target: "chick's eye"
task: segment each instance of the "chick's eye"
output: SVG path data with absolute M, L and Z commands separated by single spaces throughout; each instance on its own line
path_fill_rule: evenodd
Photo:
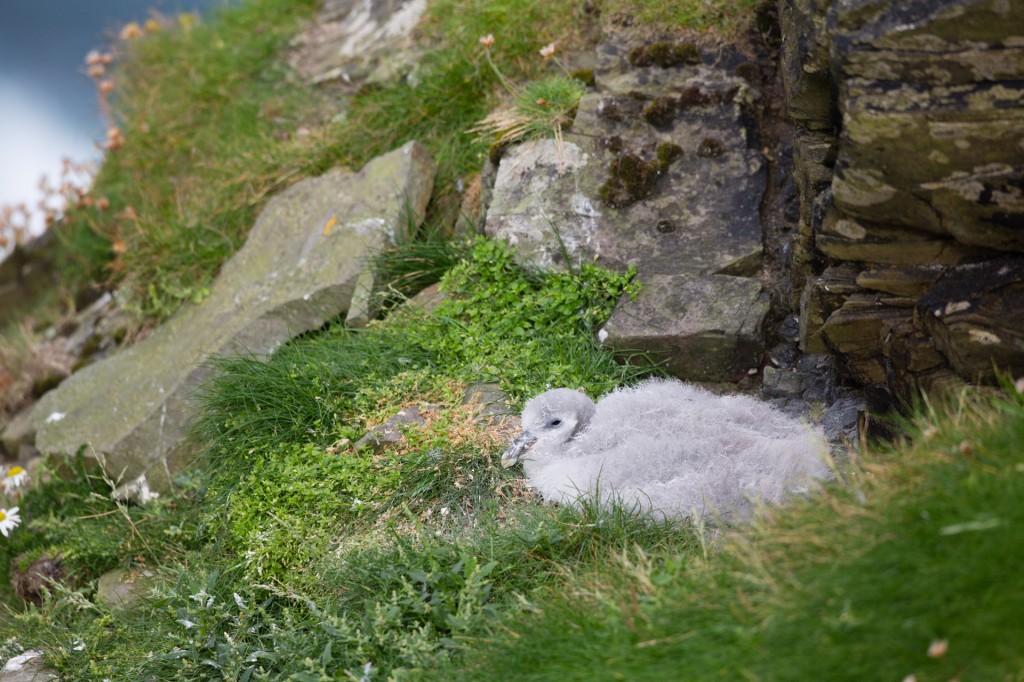
M 563 420 L 557 418 L 553 419 L 549 422 L 550 427 L 551 426 L 557 426 L 561 424 Z

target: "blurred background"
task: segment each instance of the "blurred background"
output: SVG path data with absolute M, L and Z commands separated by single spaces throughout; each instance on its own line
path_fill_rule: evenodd
M 86 74 L 85 57 L 90 50 L 106 50 L 123 25 L 132 21 L 143 23 L 154 11 L 166 14 L 197 11 L 206 15 L 213 7 L 226 5 L 228 0 L 104 0 L 97 2 L 81 2 L 77 0 L 0 0 L 0 206 L 24 202 L 32 209 L 41 196 L 38 186 L 40 176 L 47 175 L 54 184 L 60 174 L 62 158 L 67 157 L 76 163 L 99 160 L 108 125 L 101 116 L 95 84 Z

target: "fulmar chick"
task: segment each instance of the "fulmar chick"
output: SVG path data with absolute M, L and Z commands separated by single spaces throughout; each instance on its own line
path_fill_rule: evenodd
M 674 380 L 650 379 L 630 388 L 618 389 L 596 403 L 581 393 L 566 388 L 553 389 L 528 401 L 522 415 L 523 433 L 503 455 L 502 462 L 507 468 L 523 458 L 525 475 L 544 500 L 573 503 L 582 493 L 599 494 L 604 505 L 616 498 L 639 509 L 653 510 L 672 516 L 700 515 L 712 511 L 727 519 L 748 516 L 750 500 L 778 503 L 791 493 L 806 492 L 831 474 L 826 460 L 827 444 L 822 435 L 807 425 L 754 398 L 741 395 L 717 396 L 703 389 Z

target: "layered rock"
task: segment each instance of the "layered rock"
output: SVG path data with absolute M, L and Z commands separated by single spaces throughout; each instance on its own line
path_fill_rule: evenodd
M 524 143 L 509 150 L 501 160 L 485 224 L 486 233 L 514 244 L 523 263 L 544 269 L 572 267 L 585 260 L 621 270 L 634 266 L 644 287 L 635 301 L 624 297 L 600 336 L 614 350 L 648 352 L 668 362 L 669 370 L 686 379 L 719 381 L 738 378 L 757 365 L 764 346 L 762 325 L 770 303 L 758 275 L 762 267 L 762 238 L 759 208 L 765 189 L 765 161 L 756 140 L 749 108 L 760 94 L 736 72 L 737 56 L 705 53 L 689 43 L 637 43 L 612 39 L 598 47 L 595 87 L 582 98 L 573 127 L 560 144 L 550 140 Z
M 1003 0 L 912 0 L 897 4 L 875 0 L 781 0 L 780 9 L 784 36 L 782 59 L 790 114 L 797 126 L 796 179 L 801 195 L 801 241 L 795 255 L 794 286 L 801 289 L 805 350 L 828 349 L 840 357 L 848 375 L 866 384 L 884 385 L 907 398 L 920 388 L 951 385 L 956 378 L 992 380 L 993 366 L 1017 372 L 1024 368 L 1024 352 L 1015 320 L 1024 318 L 1024 298 L 1012 294 L 1024 251 L 1024 20 L 1024 5 Z
M 372 282 L 364 268 L 368 255 L 406 236 L 410 212 L 422 218 L 432 190 L 435 164 L 423 147 L 413 142 L 374 160 L 357 173 L 339 170 L 296 183 L 268 203 L 241 250 L 226 263 L 203 304 L 186 306 L 142 342 L 81 370 L 41 399 L 32 412 L 40 452 L 74 454 L 83 448 L 87 456 L 98 458 L 111 478 L 155 491 L 167 489 L 188 460 L 193 448 L 183 437 L 196 414 L 190 395 L 211 374 L 206 361 L 211 355 L 243 353 L 263 356 L 293 336 L 318 327 L 346 310 L 356 319 L 366 316 L 365 301 Z

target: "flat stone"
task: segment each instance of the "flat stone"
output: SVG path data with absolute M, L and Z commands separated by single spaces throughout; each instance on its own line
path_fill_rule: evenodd
M 815 245 L 823 253 L 835 259 L 882 264 L 919 265 L 956 264 L 994 255 L 989 249 L 960 242 L 955 239 L 898 225 L 884 225 L 854 218 L 830 209 L 815 237 Z
M 499 423 L 517 415 L 510 407 L 509 396 L 500 388 L 500 384 L 494 383 L 484 383 L 468 386 L 465 392 L 462 405 L 471 407 L 478 410 L 476 417 L 478 421 L 489 423 Z
M 635 302 L 625 295 L 599 334 L 599 341 L 635 362 L 649 360 L 663 365 L 673 375 L 691 381 L 727 381 L 739 379 L 758 366 L 760 353 L 763 348 L 762 325 L 769 308 L 769 297 L 758 279 L 724 276 L 653 275 L 647 278 Z M 648 357 L 644 359 L 629 355 L 642 350 Z
M 412 37 L 412 31 L 422 18 L 427 6 L 427 0 L 378 0 L 374 2 L 364 2 L 357 0 L 326 0 L 317 17 L 298 39 L 290 60 L 293 66 L 303 78 L 313 83 L 340 81 L 345 83 L 386 81 L 408 73 L 415 64 L 417 53 Z
M 368 255 L 406 237 L 408 210 L 422 217 L 433 186 L 435 164 L 420 144 L 413 142 L 373 160 L 357 173 L 337 170 L 295 184 L 268 202 L 242 249 L 225 264 L 202 305 L 187 305 L 140 343 L 81 370 L 41 399 L 31 415 L 37 429 L 36 445 L 41 452 L 72 455 L 84 447 L 85 455 L 99 459 L 109 477 L 121 483 L 145 479 L 149 488 L 156 493 L 170 488 L 175 474 L 186 466 L 194 447 L 182 439 L 195 416 L 192 392 L 212 374 L 206 362 L 211 355 L 240 353 L 263 357 L 292 337 L 318 327 L 348 309 L 359 282 L 370 288 L 363 270 Z
M 8 659 L 0 670 L 0 682 L 43 682 L 49 680 L 54 680 L 58 678 L 57 673 L 45 666 L 41 652 L 37 650 L 28 650 L 19 655 Z
M 800 299 L 800 326 L 799 337 L 801 350 L 808 354 L 817 354 L 829 352 L 821 333 L 823 325 L 830 315 L 842 305 L 849 296 L 861 290 L 856 284 L 857 268 L 852 264 L 843 264 L 838 266 L 831 266 L 824 271 L 821 276 L 809 278 Z
M 95 595 L 97 603 L 113 610 L 121 610 L 126 609 L 140 602 L 153 589 L 155 572 L 146 570 L 131 570 L 115 569 L 105 573 L 99 578 Z

